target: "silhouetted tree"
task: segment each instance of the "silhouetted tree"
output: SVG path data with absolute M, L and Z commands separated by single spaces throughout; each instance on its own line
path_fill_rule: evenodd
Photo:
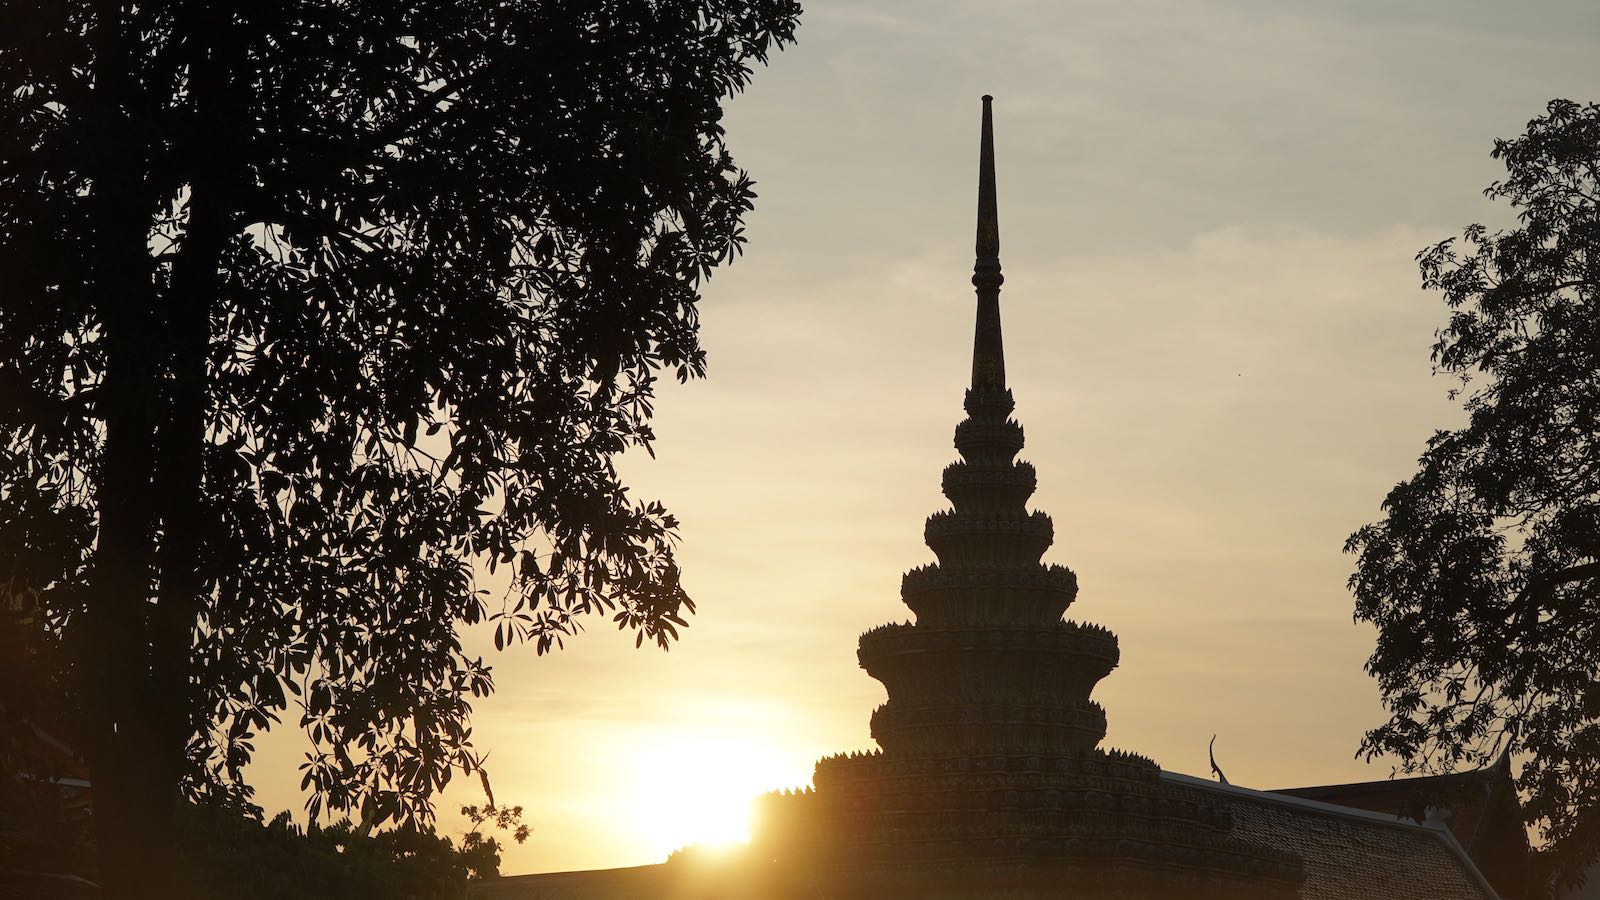
M 313 822 L 302 828 L 295 825 L 286 811 L 263 824 L 258 810 L 223 801 L 181 806 L 178 816 L 178 857 L 197 896 L 238 900 L 467 900 L 470 881 L 498 876 L 500 844 L 482 831 L 484 825 L 526 834 L 517 824 L 517 811 L 490 807 L 487 814 L 473 817 L 474 828 L 458 843 L 427 826 L 414 824 L 372 833 L 345 819 L 325 826 Z
M 631 501 L 612 464 L 627 446 L 649 447 L 652 388 L 658 374 L 701 375 L 696 309 L 701 280 L 739 249 L 753 191 L 724 148 L 720 103 L 747 84 L 751 65 L 793 37 L 795 0 L 463 0 L 297 0 L 267 4 L 0 0 L 0 585 L 42 613 L 28 653 L 68 693 L 71 735 L 92 764 L 101 873 L 111 897 L 169 896 L 173 811 L 181 794 L 249 793 L 241 775 L 256 736 L 287 712 L 312 744 L 302 768 L 311 811 L 350 811 L 366 823 L 427 823 L 430 796 L 456 772 L 475 771 L 468 701 L 492 690 L 489 666 L 461 649 L 459 625 L 495 619 L 495 639 L 551 648 L 595 611 L 665 647 L 690 607 L 670 555 L 675 521 L 658 505 Z M 490 595 L 474 574 L 508 567 L 508 590 Z
M 1545 861 L 1573 875 L 1600 850 L 1600 106 L 1554 100 L 1519 138 L 1495 141 L 1494 156 L 1505 163 L 1508 175 L 1485 192 L 1518 210 L 1518 227 L 1492 233 L 1478 224 L 1418 255 L 1425 288 L 1440 290 L 1452 312 L 1433 349 L 1434 369 L 1458 377 L 1469 421 L 1459 429 L 1439 432 L 1429 441 L 1417 474 L 1387 495 L 1384 519 L 1355 532 L 1346 546 L 1360 557 L 1350 583 L 1356 599 L 1356 617 L 1379 627 L 1378 643 L 1367 668 L 1379 681 L 1391 720 L 1367 734 L 1361 748 L 1369 755 L 1396 753 L 1410 770 L 1446 770 L 1462 764 L 1486 764 L 1509 747 L 1525 761 L 1518 781 L 1528 818 L 1548 842 Z

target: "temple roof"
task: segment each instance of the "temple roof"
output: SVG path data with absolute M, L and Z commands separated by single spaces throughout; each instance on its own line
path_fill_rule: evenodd
M 1336 805 L 1277 792 L 1258 791 L 1164 771 L 1161 780 L 1177 788 L 1203 791 L 1227 810 L 1240 837 L 1294 852 L 1304 861 L 1305 879 L 1297 895 L 1300 900 L 1502 900 L 1444 823 L 1420 823 L 1401 816 Z M 712 879 L 687 879 L 670 864 L 635 868 L 508 877 L 479 889 L 482 900 L 644 900 L 648 898 L 680 898 L 684 900 L 723 900 Z M 806 885 L 789 882 L 771 897 L 807 896 Z M 769 895 L 756 892 L 740 895 L 740 900 L 769 900 Z
M 1225 803 L 1240 835 L 1296 852 L 1304 860 L 1306 879 L 1300 890 L 1301 900 L 1372 900 L 1376 898 L 1444 900 L 1499 900 L 1500 896 L 1479 871 L 1461 844 L 1443 823 L 1420 823 L 1402 816 L 1347 807 L 1276 792 L 1257 791 L 1163 771 L 1164 781 L 1210 792 Z
M 476 900 L 641 900 L 671 896 L 667 890 L 672 874 L 666 864 L 622 868 L 507 876 L 473 886 L 471 894 Z
M 1354 783 L 1277 789 L 1275 793 L 1365 810 L 1416 819 L 1425 819 L 1429 807 L 1448 809 L 1447 824 L 1458 841 L 1469 850 L 1484 837 L 1483 831 L 1498 790 L 1515 790 L 1509 781 L 1509 768 L 1502 764 L 1465 772 Z
M 1502 896 L 1512 898 L 1526 895 L 1531 876 L 1531 854 L 1508 758 L 1503 756 L 1496 764 L 1471 771 L 1366 782 L 1281 789 L 1273 793 L 1415 820 L 1425 820 L 1445 826 Z

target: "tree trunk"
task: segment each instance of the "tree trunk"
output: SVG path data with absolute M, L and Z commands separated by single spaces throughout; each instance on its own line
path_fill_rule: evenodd
M 154 353 L 154 291 L 147 243 L 152 205 L 146 188 L 147 146 L 135 65 L 137 38 L 124 21 L 118 3 L 99 5 L 94 26 L 94 84 L 92 194 L 96 258 L 90 286 L 102 307 L 106 370 L 101 400 L 106 432 L 96 494 L 99 517 L 98 541 L 84 613 L 80 687 L 93 783 L 95 829 L 100 859 L 99 877 L 108 900 L 165 899 L 172 895 L 172 823 L 177 785 L 162 782 L 158 730 L 147 713 L 155 691 L 147 652 L 153 555 L 153 530 L 151 478 L 158 403 Z
M 97 494 L 99 533 L 84 620 L 90 656 L 85 667 L 96 832 L 107 898 L 169 897 L 172 817 L 177 785 L 166 776 L 170 766 L 163 764 L 159 724 L 150 713 L 158 695 L 150 660 L 150 587 L 153 574 L 153 536 L 151 474 L 155 438 L 150 317 L 146 287 L 150 277 L 142 240 L 131 242 L 138 255 L 110 248 L 110 240 L 99 242 L 104 273 L 129 286 L 116 292 L 120 314 L 105 317 L 107 364 L 104 392 L 106 437 Z
M 220 285 L 220 264 L 232 230 L 230 171 L 237 165 L 227 139 L 236 133 L 234 118 L 227 115 L 233 56 L 226 29 L 230 12 L 226 5 L 197 4 L 191 15 L 192 34 L 186 36 L 197 57 L 191 68 L 191 133 L 185 136 L 194 164 L 189 174 L 188 221 L 173 267 L 165 324 L 166 354 L 163 361 L 172 379 L 156 473 L 161 523 L 158 602 L 152 638 L 152 654 L 162 755 L 171 770 L 163 775 L 179 786 L 187 769 L 187 745 L 198 724 L 194 712 L 202 700 L 196 686 L 192 652 L 194 627 L 203 604 L 206 581 L 202 558 L 204 522 L 204 455 L 207 439 L 207 359 L 211 335 L 210 316 Z

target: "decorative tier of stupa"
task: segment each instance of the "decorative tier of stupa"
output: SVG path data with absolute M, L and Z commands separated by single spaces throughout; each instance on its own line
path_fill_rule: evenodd
M 801 866 L 833 898 L 894 898 L 1286 898 L 1296 896 L 1303 875 L 1298 857 L 1238 839 L 1225 809 L 1204 792 L 1164 782 L 1153 760 L 1100 747 L 1107 717 L 1090 693 L 1119 663 L 1118 641 L 1106 628 L 1062 619 L 1078 592 L 1076 576 L 1067 567 L 1040 562 L 1054 538 L 1050 516 L 1026 508 L 1037 482 L 1033 465 L 1015 458 L 1025 442 L 1006 381 L 999 302 L 1001 274 L 990 97 L 983 104 L 975 273 L 977 308 L 971 379 L 954 442 L 961 458 L 944 469 L 942 484 L 952 507 L 928 517 L 924 538 L 938 561 L 906 572 L 900 593 L 916 622 L 879 626 L 860 636 L 859 664 L 886 687 L 889 699 L 872 714 L 871 731 L 882 751 L 828 757 L 816 765 L 813 790 L 766 797 L 754 850 L 779 862 Z

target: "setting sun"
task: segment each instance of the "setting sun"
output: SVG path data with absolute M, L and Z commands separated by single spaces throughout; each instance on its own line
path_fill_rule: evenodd
M 637 841 L 659 859 L 678 849 L 695 845 L 711 849 L 748 842 L 753 800 L 763 793 L 783 786 L 788 774 L 782 754 L 773 747 L 731 737 L 681 734 L 662 738 L 639 755 L 644 761 L 635 773 L 628 819 L 635 831 Z

